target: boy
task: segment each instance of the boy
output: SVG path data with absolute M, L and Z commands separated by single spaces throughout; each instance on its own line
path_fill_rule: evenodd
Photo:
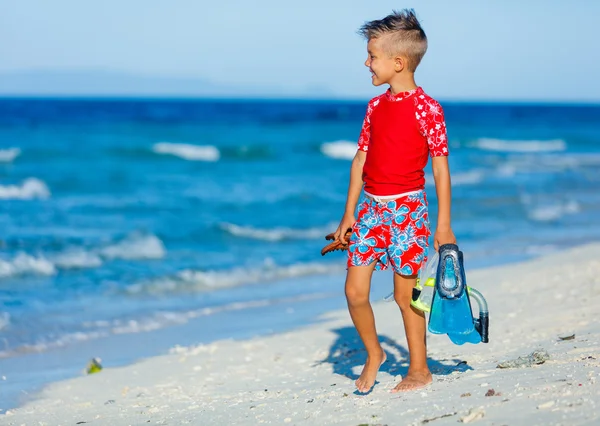
M 345 231 L 352 226 L 352 234 L 348 244 L 348 266 L 345 290 L 350 315 L 367 351 L 367 360 L 356 385 L 359 392 L 368 392 L 374 385 L 377 373 L 386 358 L 378 340 L 373 313 L 369 300 L 371 278 L 374 269 L 386 269 L 390 263 L 394 271 L 394 297 L 401 311 L 410 355 L 408 373 L 392 392 L 407 391 L 424 387 L 433 380 L 426 361 L 425 318 L 423 313 L 412 308 L 410 303 L 418 272 L 427 257 L 427 245 L 430 234 L 426 199 L 424 191 L 424 169 L 430 155 L 439 207 L 437 225 L 434 235 L 434 249 L 443 244 L 456 242 L 450 223 L 451 186 L 447 157 L 448 153 L 444 118 L 441 106 L 415 84 L 414 73 L 427 48 L 427 38 L 414 12 L 410 9 L 396 12 L 380 20 L 367 22 L 359 31 L 368 41 L 368 57 L 365 64 L 371 71 L 373 86 L 389 85 L 389 90 L 369 102 L 358 144 L 358 150 L 352 162 L 345 213 L 334 235 L 338 242 L 345 244 Z M 366 197 L 358 209 L 358 219 L 353 215 L 362 189 Z

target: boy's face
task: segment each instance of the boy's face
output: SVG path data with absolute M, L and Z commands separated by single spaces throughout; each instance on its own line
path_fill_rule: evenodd
M 370 70 L 372 74 L 372 85 L 377 86 L 391 82 L 392 77 L 396 74 L 396 59 L 385 52 L 382 46 L 383 42 L 380 37 L 375 39 L 370 39 L 367 46 L 368 52 L 368 56 L 365 64 Z

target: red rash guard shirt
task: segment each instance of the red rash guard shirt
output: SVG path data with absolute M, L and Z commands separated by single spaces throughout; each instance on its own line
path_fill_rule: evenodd
M 370 194 L 382 197 L 423 189 L 425 184 L 424 171 L 429 156 L 448 156 L 446 128 L 443 111 L 439 103 L 430 97 L 420 87 L 414 90 L 393 95 L 389 91 L 372 99 L 369 103 L 358 143 L 358 149 L 368 153 L 363 169 L 364 190 Z

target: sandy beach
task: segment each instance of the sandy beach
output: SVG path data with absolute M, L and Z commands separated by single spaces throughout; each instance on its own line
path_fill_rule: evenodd
M 330 312 L 313 325 L 285 333 L 243 341 L 219 341 L 206 345 L 172 348 L 170 354 L 149 359 L 121 368 L 106 368 L 99 373 L 53 384 L 23 406 L 9 411 L 0 419 L 2 425 L 72 425 L 211 424 L 401 425 L 473 423 L 495 425 L 591 425 L 600 423 L 600 321 L 598 308 L 600 300 L 600 244 L 592 244 L 521 263 L 476 270 L 467 270 L 468 283 L 483 292 L 490 306 L 490 344 L 455 346 L 445 336 L 429 335 L 429 361 L 434 377 L 433 384 L 423 390 L 402 394 L 391 394 L 390 390 L 406 371 L 406 348 L 399 311 L 393 302 L 375 301 L 374 308 L 380 337 L 388 356 L 372 392 L 365 395 L 356 394 L 353 384 L 364 362 L 365 354 L 346 311 Z M 545 363 L 519 368 L 496 368 L 499 363 L 528 355 L 534 351 L 546 351 L 550 357 Z

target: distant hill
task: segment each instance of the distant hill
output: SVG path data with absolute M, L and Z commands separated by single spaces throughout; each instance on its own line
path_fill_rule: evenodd
M 0 73 L 0 96 L 161 96 L 200 97 L 240 97 L 263 96 L 317 96 L 321 97 L 328 94 L 321 88 L 308 88 L 304 91 L 296 93 L 285 92 L 275 87 L 245 87 L 217 84 L 201 78 L 186 78 L 130 74 L 122 72 L 89 70 L 63 71 L 59 70 L 27 70 L 25 71 Z

